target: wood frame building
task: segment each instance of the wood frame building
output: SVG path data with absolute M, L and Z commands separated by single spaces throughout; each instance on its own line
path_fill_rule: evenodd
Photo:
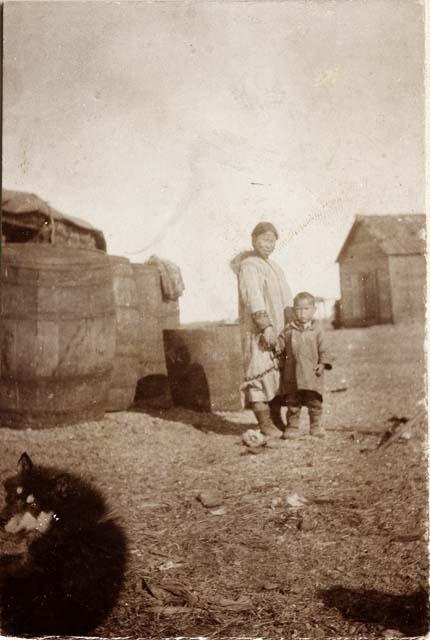
M 357 215 L 349 233 L 336 260 L 339 265 L 341 294 L 341 319 L 343 326 L 363 326 L 424 318 L 425 310 L 426 261 L 425 256 L 425 231 L 426 219 L 424 214 L 407 214 L 403 215 Z

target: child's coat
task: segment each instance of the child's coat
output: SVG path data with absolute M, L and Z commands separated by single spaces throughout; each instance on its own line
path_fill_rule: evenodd
M 310 390 L 323 395 L 324 375 L 316 376 L 315 369 L 318 364 L 324 364 L 326 369 L 332 369 L 332 358 L 327 349 L 323 332 L 318 321 L 312 320 L 306 327 L 295 321 L 289 322 L 280 336 L 280 348 L 283 353 L 283 365 L 282 388 L 283 395 L 294 393 L 298 390 Z

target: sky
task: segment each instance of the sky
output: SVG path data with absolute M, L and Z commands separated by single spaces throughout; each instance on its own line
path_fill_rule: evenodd
M 424 211 L 424 6 L 416 0 L 207 1 L 143 1 L 135 2 L 6 2 L 4 6 L 3 187 L 36 193 L 61 212 L 82 218 L 104 231 L 109 253 L 142 263 L 153 254 L 179 264 L 186 286 L 181 302 L 181 321 L 230 320 L 237 318 L 237 284 L 228 262 L 238 252 L 250 247 L 250 231 L 260 220 L 271 220 L 281 235 L 273 258 L 282 266 L 294 293 L 304 289 L 327 298 L 339 297 L 339 278 L 335 260 L 356 214 L 418 213 Z

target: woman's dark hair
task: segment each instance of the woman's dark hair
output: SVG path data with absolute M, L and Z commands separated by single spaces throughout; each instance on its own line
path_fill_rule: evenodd
M 278 239 L 279 235 L 275 227 L 272 223 L 268 222 L 261 222 L 257 224 L 253 230 L 251 235 L 252 239 L 254 239 L 260 235 L 270 231 L 271 232 L 275 235 L 276 239 Z

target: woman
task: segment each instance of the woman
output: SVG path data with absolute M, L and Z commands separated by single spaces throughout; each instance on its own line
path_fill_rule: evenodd
M 275 248 L 279 233 L 271 222 L 260 222 L 252 231 L 252 242 L 254 251 L 241 254 L 231 264 L 238 277 L 239 299 L 239 320 L 241 328 L 242 347 L 244 359 L 245 379 L 241 389 L 245 405 L 253 410 L 262 433 L 268 436 L 279 437 L 284 426 L 281 416 L 280 375 L 278 359 L 276 355 L 277 339 L 284 327 L 286 310 L 292 306 L 292 295 L 281 268 L 269 258 Z

